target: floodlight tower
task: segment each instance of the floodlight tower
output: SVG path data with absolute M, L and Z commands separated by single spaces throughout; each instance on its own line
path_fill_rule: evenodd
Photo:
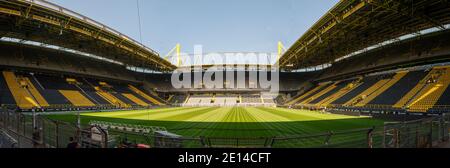
M 169 52 L 164 58 L 168 61 L 170 62 L 169 57 L 170 59 L 173 55 L 175 51 L 175 53 L 177 58 L 177 62 L 176 64 L 179 68 L 182 64 L 182 61 L 180 52 L 181 50 L 181 46 L 178 42 L 175 47 L 171 50 Z
M 277 61 L 276 61 L 278 65 L 280 59 L 282 55 L 286 50 L 286 49 L 281 41 L 278 42 L 278 46 L 277 49 L 278 47 Z

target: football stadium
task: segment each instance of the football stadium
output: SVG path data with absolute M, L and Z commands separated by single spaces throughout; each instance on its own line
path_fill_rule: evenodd
M 66 7 L 44 0 L 0 0 L 0 148 L 65 148 L 69 146 L 83 148 L 445 148 L 449 147 L 450 109 L 450 2 L 443 0 L 340 0 L 309 27 L 306 32 L 295 36 L 298 40 L 288 47 L 279 41 L 276 52 L 270 53 L 261 52 L 249 53 L 230 52 L 183 54 L 181 44 L 177 44 L 169 53 L 160 53 L 123 33 Z

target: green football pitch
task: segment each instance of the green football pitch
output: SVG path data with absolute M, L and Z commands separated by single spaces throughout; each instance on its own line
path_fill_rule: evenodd
M 384 121 L 373 119 L 366 117 L 359 117 L 321 113 L 312 111 L 291 109 L 264 107 L 232 107 L 228 108 L 210 107 L 178 107 L 176 108 L 167 108 L 143 110 L 107 112 L 85 113 L 81 113 L 81 120 L 82 124 L 87 124 L 91 121 L 103 121 L 117 123 L 164 127 L 170 132 L 187 137 L 210 137 L 233 138 L 277 137 L 289 137 L 303 135 L 308 135 L 333 131 L 342 131 L 347 130 L 377 127 L 383 125 Z M 61 114 L 48 116 L 51 118 L 68 122 L 75 123 L 77 116 L 74 114 Z

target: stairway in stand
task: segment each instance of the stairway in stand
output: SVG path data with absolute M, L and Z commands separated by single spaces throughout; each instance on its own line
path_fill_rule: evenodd
M 28 78 L 24 77 L 17 77 L 14 72 L 4 71 L 3 70 L 3 75 L 7 85 L 12 94 L 13 97 L 18 107 L 22 109 L 28 109 L 44 107 L 48 107 L 49 105 L 47 102 L 35 87 L 30 81 Z
M 441 68 L 436 68 L 436 76 L 428 81 L 433 83 L 430 83 L 416 95 L 414 99 L 408 104 L 406 106 L 407 109 L 412 112 L 421 112 L 423 113 L 427 112 L 431 107 L 432 109 L 439 99 L 449 86 L 450 82 L 450 67 L 445 67 Z

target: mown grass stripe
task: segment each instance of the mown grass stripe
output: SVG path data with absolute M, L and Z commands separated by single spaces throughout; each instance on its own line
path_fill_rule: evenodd
M 270 114 L 276 115 L 287 118 L 293 118 L 291 119 L 295 121 L 299 124 L 292 124 L 290 128 L 288 129 L 293 129 L 297 130 L 294 132 L 301 134 L 306 134 L 319 131 L 315 126 L 310 126 L 305 122 L 299 122 L 302 121 L 306 121 L 319 120 L 319 118 L 303 117 L 305 116 L 288 113 L 282 112 L 284 111 L 279 111 L 275 109 L 267 108 L 258 108 L 265 112 L 272 113 Z
M 262 124 L 267 126 L 268 127 L 272 128 L 272 130 L 269 130 L 272 132 L 273 136 L 285 136 L 288 134 L 296 134 L 298 135 L 302 133 L 304 133 L 294 127 L 288 125 L 287 122 L 263 122 Z M 270 117 L 278 118 L 282 118 L 288 120 L 286 118 L 266 112 L 256 108 L 254 108 L 253 111 L 253 115 L 258 118 L 259 118 L 260 121 L 267 121 L 265 120 Z
M 382 121 L 372 119 L 320 113 L 303 110 L 297 110 L 276 108 L 250 107 L 219 108 L 205 107 L 191 107 L 189 108 L 175 108 L 148 110 L 131 111 L 91 113 L 82 116 L 82 123 L 86 124 L 91 120 L 96 120 L 112 122 L 165 127 L 171 132 L 188 137 L 222 137 L 236 138 L 275 137 L 308 135 L 330 131 L 334 131 L 359 128 L 368 128 L 372 126 L 383 125 Z M 307 147 L 323 145 L 324 137 L 317 138 L 287 141 L 276 144 L 276 147 Z M 360 146 L 359 142 L 364 140 L 364 133 L 333 137 L 330 145 L 343 146 L 354 144 Z M 68 121 L 72 123 L 76 121 L 75 115 L 57 115 L 51 116 L 55 119 Z M 198 146 L 197 142 L 192 142 L 192 146 Z
M 116 117 L 118 118 L 123 117 L 127 117 L 137 115 L 147 114 L 158 113 L 167 112 L 165 113 L 180 111 L 191 109 L 192 108 L 179 107 L 181 108 L 171 108 L 155 109 L 143 110 L 125 111 L 106 112 L 87 113 L 83 113 L 82 115 L 87 116 L 107 117 Z
M 214 110 L 218 108 L 216 107 L 210 107 L 212 108 L 197 109 L 183 113 L 179 113 L 175 115 L 159 118 L 159 120 L 168 121 L 185 121 L 196 116 L 204 114 Z

